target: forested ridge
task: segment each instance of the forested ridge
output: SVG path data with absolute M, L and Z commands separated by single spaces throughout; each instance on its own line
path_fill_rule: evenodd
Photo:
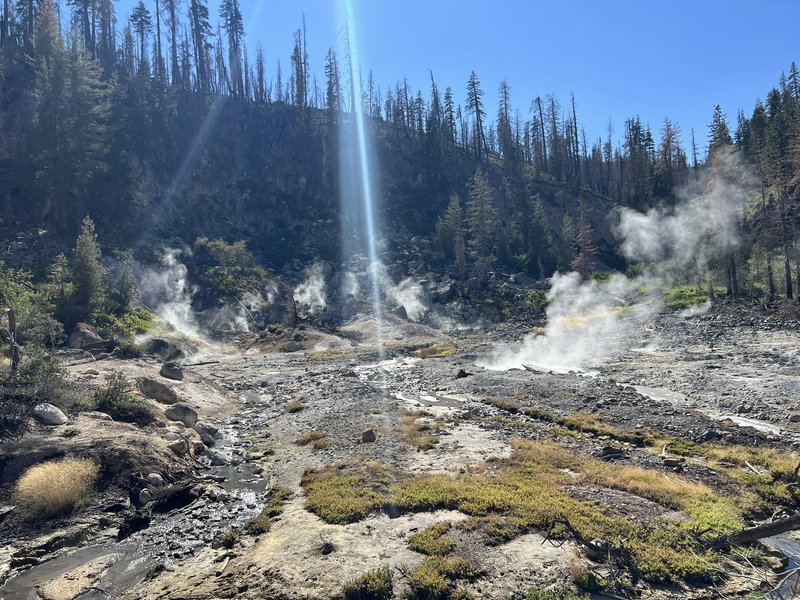
M 498 114 L 489 114 L 486 90 L 474 71 L 466 83 L 466 104 L 455 104 L 453 87 L 441 87 L 431 72 L 429 89 L 413 91 L 405 80 L 382 90 L 371 72 L 362 75 L 362 98 L 354 96 L 348 57 L 339 58 L 333 48 L 322 58 L 324 76 L 318 81 L 306 50 L 306 22 L 294 32 L 285 69 L 269 70 L 261 47 L 248 47 L 238 0 L 223 0 L 219 15 L 211 15 L 205 0 L 139 2 L 130 15 L 115 15 L 113 0 L 4 0 L 1 29 L 0 206 L 4 215 L 0 230 L 9 244 L 34 227 L 45 231 L 52 253 L 70 246 L 86 214 L 93 218 L 102 244 L 140 252 L 154 240 L 177 239 L 190 243 L 200 235 L 232 241 L 242 239 L 268 265 L 279 267 L 292 259 L 341 258 L 340 163 L 353 159 L 340 150 L 340 133 L 350 127 L 354 104 L 359 101 L 371 124 L 379 169 L 381 213 L 399 237 L 428 239 L 446 264 L 463 275 L 497 265 L 539 277 L 570 268 L 587 273 L 599 265 L 623 268 L 604 218 L 614 204 L 641 210 L 672 203 L 699 181 L 698 173 L 722 147 L 732 146 L 754 170 L 761 190 L 741 219 L 747 240 L 737 254 L 739 290 L 760 288 L 793 296 L 792 271 L 796 271 L 796 206 L 800 121 L 800 75 L 794 63 L 749 115 L 739 112 L 732 127 L 719 105 L 713 108 L 708 132 L 684 132 L 668 118 L 655 129 L 635 115 L 621 129 L 592 140 L 580 121 L 575 97 L 563 102 L 551 95 L 513 101 L 509 82 L 498 84 Z M 700 156 L 700 138 L 707 136 L 707 156 Z

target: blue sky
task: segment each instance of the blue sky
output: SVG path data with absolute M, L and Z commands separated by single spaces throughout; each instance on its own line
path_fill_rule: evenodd
M 733 128 L 739 108 L 749 115 L 757 98 L 763 98 L 791 63 L 800 59 L 796 24 L 800 23 L 800 2 L 793 0 L 669 0 L 577 0 L 558 2 L 496 0 L 491 3 L 468 0 L 352 0 L 361 59 L 365 73 L 371 68 L 382 90 L 405 76 L 413 87 L 429 92 L 429 68 L 441 89 L 450 85 L 461 103 L 470 71 L 475 70 L 483 86 L 487 110 L 494 118 L 498 84 L 505 78 L 511 85 L 513 105 L 526 117 L 533 98 L 553 93 L 568 107 L 571 91 L 575 94 L 579 120 L 586 128 L 589 141 L 605 135 L 610 118 L 619 137 L 626 119 L 638 115 L 653 128 L 656 138 L 666 115 L 681 127 L 684 145 L 688 147 L 691 127 L 695 128 L 699 146 L 704 147 L 714 104 L 720 103 Z M 327 48 L 341 42 L 343 0 L 240 0 L 251 53 L 260 40 L 273 71 L 278 57 L 286 73 L 293 35 L 305 12 L 311 66 L 322 86 L 322 65 Z M 128 15 L 135 0 L 121 0 L 116 4 L 120 22 Z M 212 17 L 216 22 L 218 0 L 209 0 Z M 151 9 L 156 0 L 144 0 Z

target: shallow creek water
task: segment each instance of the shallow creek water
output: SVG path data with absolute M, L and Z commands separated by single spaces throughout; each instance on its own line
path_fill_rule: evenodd
M 149 569 L 159 563 L 166 565 L 189 556 L 197 550 L 207 545 L 219 535 L 242 524 L 257 514 L 262 508 L 266 483 L 257 462 L 249 459 L 247 449 L 250 443 L 239 436 L 243 424 L 250 427 L 258 423 L 265 423 L 281 411 L 268 403 L 268 398 L 249 392 L 243 400 L 244 407 L 237 416 L 224 423 L 220 429 L 222 436 L 213 450 L 224 457 L 229 464 L 204 468 L 204 474 L 209 481 L 217 482 L 224 491 L 213 501 L 205 496 L 186 506 L 162 515 L 154 515 L 151 526 L 119 542 L 116 541 L 116 529 L 106 531 L 91 545 L 73 550 L 62 556 L 39 563 L 11 578 L 0 589 L 0 600 L 39 600 L 38 587 L 93 560 L 117 555 L 118 559 L 104 573 L 92 589 L 80 596 L 82 600 L 117 598 L 124 592 L 133 588 L 145 578 Z

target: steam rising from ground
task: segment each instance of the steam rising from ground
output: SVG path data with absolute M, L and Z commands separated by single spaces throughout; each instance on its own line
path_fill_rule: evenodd
M 308 270 L 306 280 L 296 287 L 294 292 L 294 296 L 296 303 L 307 310 L 309 314 L 315 315 L 324 310 L 327 305 L 326 285 L 321 264 L 317 262 Z
M 617 274 L 602 284 L 592 281 L 582 283 L 578 273 L 572 272 L 567 274 L 555 274 L 548 297 L 550 303 L 547 310 L 548 324 L 544 335 L 529 335 L 524 338 L 521 346 L 501 348 L 482 360 L 478 361 L 478 365 L 494 370 L 521 368 L 527 364 L 555 372 L 566 372 L 592 366 L 593 362 L 607 357 L 622 349 L 630 341 L 621 335 L 626 327 L 635 323 L 640 323 L 657 310 L 658 305 L 645 302 L 632 307 L 625 307 L 631 295 L 638 292 L 641 283 Z
M 409 319 L 413 321 L 418 321 L 424 316 L 427 311 L 427 307 L 424 298 L 424 293 L 420 285 L 410 278 L 404 279 L 397 284 L 395 284 L 389 275 L 385 266 L 381 263 L 377 262 L 372 267 L 376 272 L 380 286 L 387 300 L 399 306 L 403 307 Z
M 739 243 L 738 229 L 740 216 L 746 206 L 749 192 L 752 188 L 753 181 L 738 155 L 731 153 L 719 153 L 714 156 L 712 167 L 704 172 L 702 185 L 705 191 L 686 198 L 674 208 L 653 208 L 644 214 L 630 209 L 622 209 L 615 233 L 621 241 L 621 250 L 627 259 L 648 263 L 670 261 L 671 274 L 684 277 L 688 275 L 705 274 L 710 262 L 721 255 L 736 248 Z
M 191 305 L 192 291 L 187 280 L 187 268 L 179 259 L 182 250 L 172 249 L 165 249 L 161 259 L 161 264 L 156 267 L 144 267 L 139 270 L 137 280 L 138 289 L 143 303 L 155 311 L 160 318 L 174 326 L 179 332 L 191 337 L 200 337 L 197 319 Z
M 739 218 L 746 205 L 752 181 L 737 154 L 717 153 L 693 190 L 703 190 L 693 195 L 687 190 L 682 201 L 670 208 L 655 208 L 643 213 L 628 209 L 621 210 L 615 231 L 623 253 L 629 260 L 644 263 L 644 274 L 631 280 L 619 274 L 602 284 L 592 281 L 582 283 L 578 274 L 555 275 L 548 296 L 547 327 L 543 335 L 527 335 L 520 346 L 499 349 L 477 363 L 491 369 L 521 368 L 527 364 L 559 372 L 583 369 L 622 350 L 641 344 L 643 322 L 659 309 L 662 290 L 677 283 L 686 283 L 706 276 L 711 262 L 722 258 L 737 247 Z M 636 304 L 626 306 L 635 294 Z

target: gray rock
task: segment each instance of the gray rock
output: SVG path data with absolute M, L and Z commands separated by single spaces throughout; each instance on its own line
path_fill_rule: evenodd
M 376 441 L 376 434 L 374 430 L 370 428 L 366 430 L 361 433 L 361 443 L 371 443 Z
M 177 393 L 170 387 L 158 381 L 148 378 L 139 378 L 137 381 L 138 388 L 143 395 L 164 404 L 174 404 L 180 400 Z
M 143 350 L 148 353 L 153 354 L 165 361 L 172 361 L 184 358 L 197 352 L 197 347 L 185 342 L 181 342 L 159 338 L 151 338 L 143 344 Z
M 160 487 L 164 485 L 164 479 L 160 474 L 156 473 L 151 473 L 147 475 L 147 480 L 149 484 L 155 487 Z
M 797 423 L 800 422 L 800 414 L 794 414 L 789 417 L 789 421 L 793 423 Z
M 672 468 L 679 468 L 685 463 L 685 459 L 682 457 L 663 457 L 663 463 L 665 467 Z
M 218 429 L 212 425 L 203 421 L 197 421 L 194 425 L 194 430 L 198 433 L 205 444 L 210 447 L 215 445 L 215 439 L 218 434 Z
M 36 420 L 45 425 L 52 425 L 50 426 L 62 425 L 66 423 L 68 419 L 67 417 L 60 409 L 53 405 L 48 403 L 42 403 L 35 406 L 32 412 L 32 415 Z
M 189 450 L 189 444 L 185 439 L 181 438 L 168 444 L 168 448 L 178 456 L 185 456 Z
M 152 501 L 153 497 L 152 492 L 148 488 L 144 488 L 139 492 L 138 496 L 138 500 L 140 505 L 145 505 Z
M 178 364 L 174 362 L 167 362 L 162 365 L 160 371 L 160 375 L 166 378 L 179 381 L 182 381 L 184 377 L 184 373 L 182 367 Z
M 196 411 L 186 403 L 180 402 L 170 406 L 165 409 L 164 414 L 168 420 L 182 422 L 185 426 L 190 427 L 195 426 L 198 420 L 198 415 Z
M 211 462 L 211 466 L 221 466 L 228 465 L 229 461 L 222 455 L 218 452 L 210 452 Z
M 94 327 L 85 323 L 78 323 L 68 338 L 68 346 L 73 349 L 89 350 L 103 347 L 108 343 L 96 331 Z
M 104 421 L 113 421 L 112 417 L 106 413 L 99 411 L 87 411 L 89 412 L 83 413 L 87 418 Z

